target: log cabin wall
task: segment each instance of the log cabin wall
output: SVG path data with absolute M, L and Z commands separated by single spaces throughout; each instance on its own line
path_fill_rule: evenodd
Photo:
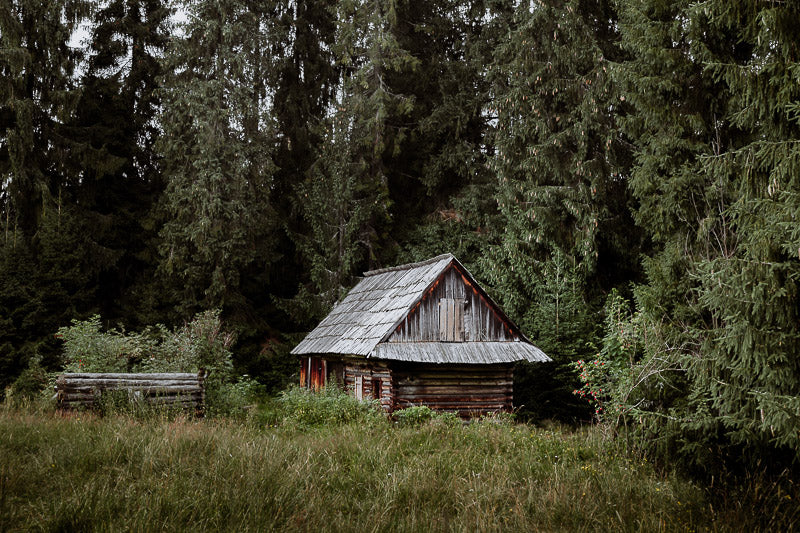
M 383 410 L 389 414 L 393 409 L 395 392 L 393 385 L 392 373 L 387 362 L 381 361 L 369 361 L 344 359 L 344 384 L 347 391 L 358 399 L 374 399 L 378 396 Z
M 396 363 L 392 368 L 395 385 L 395 401 L 393 409 L 400 409 L 416 405 L 425 405 L 433 409 L 456 412 L 464 418 L 486 414 L 511 411 L 513 399 L 513 365 L 428 365 L 408 363 Z
M 450 267 L 423 298 L 417 306 L 398 326 L 386 342 L 411 342 L 510 341 L 518 338 L 488 305 L 478 290 L 471 286 L 455 267 Z
M 349 359 L 327 358 L 320 356 L 301 358 L 300 381 L 302 387 L 309 388 L 314 391 L 318 391 L 329 383 L 338 383 L 353 396 L 359 399 L 370 399 L 379 398 L 384 411 L 390 412 L 394 403 L 394 391 L 391 373 L 388 363 L 381 361 L 366 361 L 362 359 Z

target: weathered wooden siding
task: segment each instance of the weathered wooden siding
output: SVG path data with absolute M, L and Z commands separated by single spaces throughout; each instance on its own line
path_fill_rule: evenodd
M 400 409 L 416 405 L 425 405 L 433 409 L 457 412 L 461 417 L 469 417 L 498 412 L 507 412 L 512 409 L 513 397 L 513 365 L 442 365 L 396 364 L 392 369 L 396 389 L 393 409 Z
M 399 325 L 393 334 L 388 338 L 386 342 L 453 341 L 510 341 L 518 338 L 486 302 L 478 290 L 470 285 L 455 266 L 451 266 L 437 281 L 420 302 Z M 440 312 L 445 313 L 453 299 L 462 303 L 464 307 L 445 318 L 440 318 Z M 453 316 L 460 322 L 463 315 L 463 332 L 456 333 L 450 330 L 453 326 L 449 316 Z M 443 338 L 441 324 L 446 324 L 447 332 Z M 448 302 L 442 308 L 441 301 Z
M 513 364 L 478 365 L 474 364 L 427 364 L 344 358 L 327 360 L 326 365 L 329 370 L 328 380 L 332 380 L 337 368 L 341 368 L 343 386 L 351 395 L 363 400 L 379 398 L 383 410 L 388 413 L 411 406 L 424 405 L 434 409 L 455 412 L 465 418 L 486 414 L 511 411 L 513 400 Z
M 324 387 L 327 381 L 327 361 L 320 357 L 306 357 L 301 359 L 300 376 L 300 382 L 301 386 L 310 388 L 315 391 L 317 391 Z

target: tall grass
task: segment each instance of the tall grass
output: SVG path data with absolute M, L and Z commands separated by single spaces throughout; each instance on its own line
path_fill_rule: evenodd
M 620 452 L 590 429 L 573 432 L 484 423 L 468 425 L 423 424 L 415 427 L 360 423 L 310 428 L 293 425 L 277 427 L 212 420 L 154 418 L 147 420 L 80 413 L 65 415 L 6 409 L 0 413 L 0 530 L 70 531 L 169 530 L 187 529 L 241 531 L 287 530 L 358 531 L 498 531 L 521 530 L 564 531 L 662 531 L 706 529 L 735 530 L 765 526 L 762 513 L 710 507 L 702 489 L 688 482 L 660 474 L 645 461 Z M 784 508 L 781 520 L 792 519 Z

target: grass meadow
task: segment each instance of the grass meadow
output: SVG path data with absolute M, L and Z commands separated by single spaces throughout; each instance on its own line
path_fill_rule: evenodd
M 604 438 L 596 427 L 577 430 L 485 422 L 466 425 L 431 422 L 413 426 L 399 426 L 386 421 L 365 421 L 333 426 L 311 427 L 268 423 L 254 415 L 248 420 L 112 416 L 100 417 L 89 412 L 60 414 L 54 411 L 0 408 L 0 531 L 270 531 L 695 531 L 790 530 L 798 516 L 792 494 L 781 494 L 762 484 L 762 495 L 742 489 L 725 497 L 710 497 L 708 489 L 662 470 Z

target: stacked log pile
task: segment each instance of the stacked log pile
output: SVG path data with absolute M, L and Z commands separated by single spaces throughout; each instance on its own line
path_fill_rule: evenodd
M 155 405 L 173 406 L 188 409 L 194 409 L 195 413 L 201 414 L 204 406 L 205 392 L 204 382 L 205 374 L 202 370 L 198 373 L 67 373 L 58 376 L 55 387 L 57 401 L 60 408 L 95 407 L 105 391 L 126 390 L 131 401 Z

